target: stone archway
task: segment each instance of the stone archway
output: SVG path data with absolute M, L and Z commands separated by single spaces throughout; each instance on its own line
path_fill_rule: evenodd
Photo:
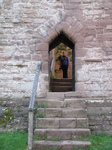
M 75 46 L 75 50 L 73 54 L 73 57 L 78 56 L 76 55 L 80 53 L 78 47 L 77 49 L 77 45 L 82 45 L 83 41 L 84 43 L 85 30 L 87 33 L 86 27 L 83 26 L 76 18 L 69 14 L 69 15 L 64 14 L 63 12 L 57 12 L 51 19 L 44 23 L 44 25 L 39 27 L 38 30 L 39 36 L 40 34 L 40 39 L 41 43 L 38 43 L 37 46 L 37 50 L 40 51 L 41 51 L 42 57 L 42 73 L 45 73 L 49 75 L 49 44 L 57 37 L 63 32 L 68 38 Z M 74 83 L 75 81 L 75 70 L 77 67 L 77 65 L 75 69 L 75 65 L 74 66 L 74 78 L 73 85 Z M 74 85 L 73 86 L 73 90 L 75 90 L 75 85 Z M 61 13 L 61 15 L 59 14 Z M 75 63 L 75 61 L 73 62 Z M 48 84 L 49 86 L 49 83 Z

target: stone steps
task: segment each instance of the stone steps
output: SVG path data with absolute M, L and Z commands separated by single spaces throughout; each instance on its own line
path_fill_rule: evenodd
M 84 136 L 88 137 L 90 134 L 90 130 L 88 129 L 36 129 L 34 135 L 35 133 L 35 138 L 38 137 L 36 138 L 41 138 L 41 140 L 43 139 L 50 140 L 54 139 L 55 141 L 55 139 L 64 140 L 74 140 L 78 138 L 80 138 Z
M 63 141 L 47 141 L 41 140 L 43 141 L 38 141 L 34 142 L 33 146 L 33 150 L 47 150 L 51 149 L 58 150 L 73 150 L 74 148 L 81 149 L 79 148 L 84 149 L 86 147 L 90 147 L 91 145 L 91 143 L 87 141 L 71 141 L 67 140 Z
M 73 99 L 67 99 L 63 100 L 62 98 L 62 100 L 50 99 L 40 99 L 38 100 L 38 104 L 40 107 L 44 106 L 42 107 L 51 108 L 64 108 L 68 107 L 75 108 L 85 108 L 86 107 L 84 99 L 80 99 L 80 100 L 75 98 Z
M 90 133 L 90 131 L 88 128 L 88 122 L 86 105 L 85 100 L 82 96 L 81 98 L 79 93 L 73 93 L 70 95 L 71 91 L 70 93 L 59 92 L 51 92 L 53 93 L 48 93 L 47 97 L 43 99 L 39 99 L 36 103 L 37 107 L 37 113 L 34 115 L 38 116 L 35 121 L 35 128 L 34 135 L 37 140 L 41 140 L 33 143 L 33 150 L 47 150 L 51 149 L 58 150 L 72 150 L 75 148 L 82 148 L 82 149 L 86 147 L 91 146 L 91 143 L 86 141 L 78 141 L 78 138 L 84 137 L 82 136 L 88 137 Z
M 61 92 L 72 91 L 72 86 L 63 86 L 63 87 L 59 85 L 60 86 L 56 85 L 55 86 L 51 86 L 50 88 L 52 92 Z
M 72 91 L 72 79 L 50 79 L 50 90 L 53 92 L 63 92 Z
M 60 117 L 65 118 L 87 118 L 87 110 L 83 108 L 38 108 L 38 114 L 39 114 L 46 118 L 54 118 L 52 117 L 58 118 L 62 118 Z
M 54 82 L 49 84 L 52 86 L 58 86 L 56 85 L 61 86 L 72 86 L 72 82 Z
M 68 82 L 72 83 L 72 79 L 68 78 L 61 78 L 63 79 L 59 78 L 53 78 L 55 79 L 51 78 L 50 79 L 51 84 L 53 82 Z
M 65 129 L 69 128 L 67 129 L 82 128 L 88 128 L 88 119 L 86 118 L 40 118 L 36 119 L 36 128 L 40 129 L 44 128 L 42 129 L 48 129 L 46 128 L 54 129 L 52 128 L 57 129 L 67 128 Z

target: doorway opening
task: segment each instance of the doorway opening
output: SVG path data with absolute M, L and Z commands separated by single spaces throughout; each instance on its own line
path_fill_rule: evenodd
M 50 85 L 49 83 L 49 91 L 54 92 L 62 92 L 75 91 L 75 47 L 72 41 L 62 32 L 49 44 L 49 76 Z M 67 78 L 63 78 L 63 69 L 60 69 L 61 60 L 63 56 L 63 53 L 65 53 L 68 58 L 69 62 L 68 72 L 68 76 Z

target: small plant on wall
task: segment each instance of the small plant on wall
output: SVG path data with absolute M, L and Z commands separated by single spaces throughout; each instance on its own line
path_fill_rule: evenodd
M 5 127 L 9 124 L 14 120 L 14 116 L 11 109 L 5 109 L 2 116 L 0 116 L 0 122 L 1 126 Z

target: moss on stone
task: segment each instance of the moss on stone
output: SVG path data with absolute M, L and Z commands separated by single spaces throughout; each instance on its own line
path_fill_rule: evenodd
M 11 99 L 7 97 L 8 98 L 0 98 L 0 101 L 9 101 Z
M 19 64 L 15 66 L 18 66 L 16 67 L 22 68 L 28 66 L 26 65 Z
M 14 116 L 11 109 L 5 109 L 3 113 L 3 116 L 0 116 L 0 124 L 4 127 L 6 127 L 6 125 L 11 123 L 14 119 Z

